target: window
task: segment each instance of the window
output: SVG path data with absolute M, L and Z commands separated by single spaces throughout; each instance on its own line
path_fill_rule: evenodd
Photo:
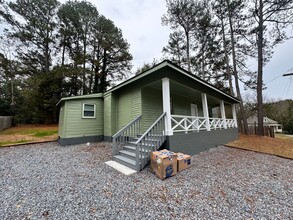
M 96 108 L 95 104 L 83 104 L 82 118 L 95 118 L 95 114 Z

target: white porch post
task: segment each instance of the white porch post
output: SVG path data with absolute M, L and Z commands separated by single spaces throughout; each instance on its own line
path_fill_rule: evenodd
M 238 127 L 237 120 L 236 108 L 236 104 L 232 104 L 232 112 L 233 118 L 235 122 L 235 127 L 237 128 Z
M 173 131 L 171 125 L 171 116 L 170 99 L 170 85 L 169 78 L 163 78 L 162 81 L 162 87 L 163 105 L 163 112 L 166 112 L 166 118 L 165 123 L 166 135 L 169 136 L 173 135 Z
M 226 117 L 225 112 L 224 101 L 222 100 L 220 100 L 220 106 L 221 118 L 223 119 L 223 123 L 224 129 L 227 129 Z
M 209 115 L 208 109 L 207 98 L 206 93 L 202 93 L 201 95 L 202 99 L 203 113 L 206 120 L 206 125 L 207 131 L 210 131 Z

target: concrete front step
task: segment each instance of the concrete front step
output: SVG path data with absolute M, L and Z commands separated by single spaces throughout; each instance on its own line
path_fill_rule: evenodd
M 136 164 L 135 160 L 128 158 L 122 155 L 116 155 L 113 157 L 114 161 L 115 161 L 124 165 L 132 169 L 136 170 Z

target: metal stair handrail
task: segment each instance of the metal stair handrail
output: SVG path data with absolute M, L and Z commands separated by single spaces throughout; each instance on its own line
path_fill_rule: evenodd
M 164 112 L 147 130 L 135 143 L 136 147 L 136 170 L 139 171 L 144 168 L 144 167 L 148 162 L 150 158 L 150 154 L 151 152 L 156 150 L 164 143 L 166 139 L 165 130 L 165 123 L 166 113 Z
M 130 141 L 134 138 L 137 137 L 138 134 L 140 134 L 141 128 L 141 120 L 142 116 L 140 115 L 129 123 L 124 127 L 117 132 L 112 138 L 112 156 L 114 156 L 118 154 L 120 149 L 122 149 L 125 144 Z

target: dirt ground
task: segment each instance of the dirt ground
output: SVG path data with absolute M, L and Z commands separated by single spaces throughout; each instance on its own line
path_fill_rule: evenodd
M 262 137 L 254 135 L 240 135 L 239 139 L 234 141 L 227 144 L 227 146 L 243 149 L 266 153 L 293 159 L 293 136 L 287 135 L 278 135 L 277 133 L 276 138 L 264 137 Z

